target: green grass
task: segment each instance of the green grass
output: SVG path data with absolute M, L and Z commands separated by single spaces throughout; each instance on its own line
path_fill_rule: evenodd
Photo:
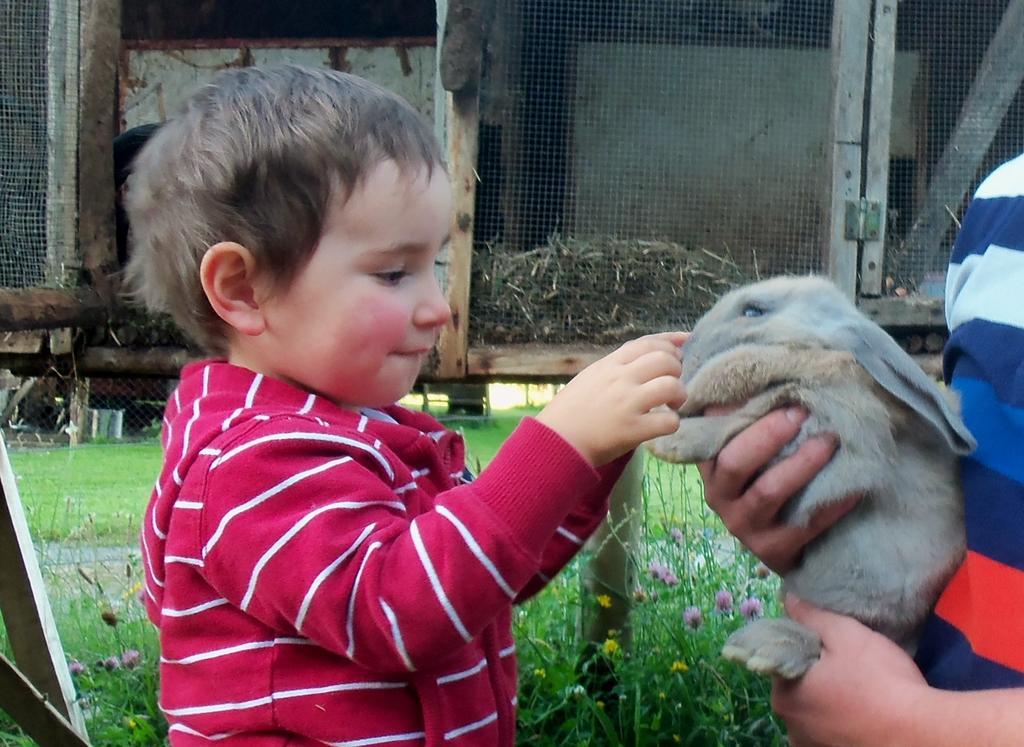
M 524 745 L 747 745 L 759 747 L 784 744 L 783 732 L 769 709 L 769 683 L 719 659 L 718 652 L 725 637 L 743 622 L 739 615 L 713 613 L 715 592 L 729 589 L 737 602 L 750 595 L 764 599 L 767 614 L 775 613 L 776 578 L 760 579 L 753 558 L 739 549 L 704 505 L 696 471 L 649 461 L 644 488 L 644 526 L 637 548 L 637 601 L 633 613 L 633 645 L 626 651 L 614 636 L 597 649 L 581 640 L 579 621 L 597 601 L 582 591 L 581 569 L 587 558 L 582 555 L 542 593 L 516 611 L 515 626 L 520 661 L 519 742 Z M 158 745 L 165 739 L 166 726 L 156 707 L 158 646 L 155 632 L 135 597 L 142 576 L 137 553 L 118 563 L 89 560 L 82 544 L 135 545 L 142 513 L 160 464 L 160 447 L 153 443 L 12 452 L 11 459 L 35 539 L 60 543 L 82 553 L 82 562 L 44 571 L 66 656 L 85 665 L 75 681 L 94 745 Z M 495 413 L 491 420 L 452 422 L 465 435 L 471 469 L 486 465 L 528 409 Z M 32 745 L 0 712 L 0 747 Z M 132 649 L 142 653 L 139 667 L 108 670 L 101 662 Z M 669 586 L 646 571 L 654 559 L 672 569 L 680 583 Z M 704 621 L 697 631 L 685 628 L 681 612 L 690 605 L 701 608 Z M 0 625 L 0 651 L 10 652 Z
M 11 450 L 10 457 L 30 528 L 36 540 L 106 544 L 134 544 L 137 540 L 140 520 L 161 465 L 160 443 L 155 442 L 123 444 L 90 444 L 75 448 Z

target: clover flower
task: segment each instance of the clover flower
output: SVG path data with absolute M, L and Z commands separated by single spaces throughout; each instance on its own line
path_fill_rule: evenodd
M 72 675 L 78 675 L 85 671 L 86 667 L 82 662 L 76 659 L 72 659 L 69 665 L 69 670 Z
M 733 608 L 733 596 L 729 591 L 724 589 L 717 592 L 715 596 L 715 607 L 716 611 L 724 614 L 727 613 L 731 613 Z
M 681 529 L 677 527 L 674 527 L 670 529 L 669 533 L 673 541 L 680 545 L 684 544 L 684 537 L 683 533 Z
M 683 611 L 682 616 L 685 625 L 689 628 L 695 630 L 701 627 L 703 621 L 702 617 L 702 613 L 699 607 L 695 606 L 690 606 Z
M 756 597 L 749 597 L 741 602 L 740 607 L 740 612 L 747 620 L 753 620 L 762 616 L 764 610 L 762 600 Z
M 139 651 L 134 649 L 129 649 L 122 653 L 120 660 L 121 665 L 128 669 L 133 669 L 138 665 L 141 659 L 141 655 Z

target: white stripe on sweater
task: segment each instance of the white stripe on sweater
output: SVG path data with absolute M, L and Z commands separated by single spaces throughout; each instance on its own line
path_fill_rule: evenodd
M 394 481 L 394 472 L 390 464 L 379 451 L 360 441 L 332 434 L 309 432 L 290 432 L 274 434 L 257 438 L 249 442 L 238 446 L 223 454 L 211 464 L 210 469 L 216 468 L 233 457 L 246 450 L 265 443 L 277 441 L 300 440 L 335 443 L 352 447 L 370 454 L 384 469 L 390 480 Z
M 190 438 L 191 430 L 194 424 L 198 420 L 200 413 L 200 402 L 208 395 L 208 389 L 210 368 L 208 364 L 203 370 L 201 396 L 193 401 L 193 413 L 186 425 L 183 433 L 182 450 L 179 459 L 172 472 L 172 477 L 175 483 L 180 486 L 184 483 L 179 473 L 179 467 L 183 459 L 187 456 Z
M 556 533 L 568 539 L 576 545 L 581 546 L 585 543 L 583 540 L 575 534 L 563 527 L 559 526 L 556 531 Z
M 420 740 L 426 737 L 425 732 L 414 732 L 381 736 L 327 743 L 330 747 L 371 747 L 374 745 L 387 744 L 415 740 Z
M 358 588 L 363 573 L 370 556 L 377 549 L 383 545 L 379 542 L 373 542 L 368 548 L 366 553 L 363 558 L 359 568 L 350 593 L 346 626 L 346 632 L 348 639 L 347 655 L 350 659 L 355 657 L 354 620 Z
M 375 523 L 370 523 L 350 547 L 343 552 L 339 557 L 320 572 L 307 591 L 301 604 L 295 624 L 296 631 L 301 631 L 302 626 L 309 607 L 316 592 L 325 579 L 359 547 L 375 528 Z
M 429 579 L 436 597 L 452 623 L 464 641 L 469 642 L 472 637 L 467 630 L 453 607 L 442 585 L 422 540 L 416 521 L 414 519 L 410 525 L 411 536 L 421 563 Z
M 333 692 L 364 690 L 402 689 L 408 686 L 405 682 L 370 681 L 368 682 L 354 682 L 297 690 L 290 690 L 274 692 L 269 695 L 246 701 L 228 702 L 199 705 L 175 709 L 166 709 L 161 706 L 161 710 L 167 715 L 175 717 L 245 710 L 271 704 L 274 700 L 279 700 Z
M 305 403 L 302 408 L 298 412 L 298 414 L 303 415 L 309 413 L 312 409 L 315 403 L 316 399 L 316 395 L 311 393 L 308 397 Z
M 415 671 L 415 668 L 409 656 L 404 644 L 404 640 L 398 622 L 397 617 L 389 605 L 381 598 L 380 604 L 385 615 L 388 619 L 392 630 L 392 635 L 396 648 L 402 660 L 408 671 Z
M 448 520 L 454 525 L 473 554 L 484 567 L 502 590 L 510 599 L 515 599 L 516 593 L 503 577 L 493 562 L 485 553 L 466 526 L 445 506 L 438 506 L 436 510 L 442 516 Z
M 159 578 L 156 574 L 152 564 L 151 556 L 149 551 L 148 544 L 143 536 L 141 543 L 145 562 L 150 576 L 157 585 L 159 587 L 163 588 L 164 584 L 163 580 Z
M 470 668 L 462 671 L 438 677 L 436 681 L 438 685 L 446 684 L 468 678 L 484 670 L 487 666 L 486 659 L 482 658 L 477 664 Z
M 186 665 L 232 655 L 238 653 L 268 648 L 283 644 L 296 645 L 309 645 L 313 643 L 307 639 L 291 637 L 283 637 L 270 640 L 248 642 L 228 647 L 201 652 L 178 659 L 169 659 L 161 656 L 160 661 L 165 664 Z
M 233 422 L 244 410 L 252 407 L 257 392 L 263 379 L 263 374 L 255 374 L 254 378 L 247 393 L 244 405 L 234 410 L 230 416 L 223 421 L 221 428 L 222 432 L 228 430 Z
M 264 553 L 256 563 L 250 578 L 246 593 L 241 603 L 241 610 L 246 611 L 254 593 L 259 576 L 264 567 L 283 546 L 313 520 L 323 513 L 333 510 L 349 510 L 365 508 L 373 506 L 384 506 L 403 512 L 407 509 L 398 501 L 342 501 L 323 506 L 306 514 L 296 522 Z
M 200 613 L 229 603 L 227 599 L 221 598 L 213 600 L 187 608 L 182 609 L 166 608 L 161 608 L 161 615 L 167 617 L 185 617 Z
M 184 564 L 199 567 L 204 567 L 204 563 L 201 559 L 195 558 L 172 555 L 165 555 L 164 559 L 165 565 L 174 564 Z
M 207 556 L 222 536 L 228 523 L 241 514 L 257 506 L 306 478 L 311 477 L 345 463 L 352 461 L 352 457 L 347 456 L 332 460 L 291 476 L 275 485 L 251 499 L 235 507 L 225 514 L 219 523 L 217 528 L 202 550 L 203 559 Z
M 210 741 L 218 741 L 232 737 L 240 733 L 237 731 L 226 732 L 210 735 L 204 734 L 183 724 L 174 724 L 169 727 L 169 732 L 178 732 L 186 734 Z
M 497 711 L 484 718 L 449 731 L 444 734 L 444 738 L 447 742 L 453 740 L 467 733 L 474 731 L 490 724 L 497 720 Z

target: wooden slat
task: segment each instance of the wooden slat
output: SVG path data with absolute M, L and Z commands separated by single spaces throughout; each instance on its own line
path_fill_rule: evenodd
M 884 328 L 919 327 L 946 328 L 943 300 L 920 297 L 910 297 L 908 298 L 865 298 L 860 300 L 858 305 L 862 312 Z
M 526 345 L 520 346 L 499 346 L 469 349 L 468 373 L 472 376 L 492 377 L 535 378 L 565 378 L 573 376 L 591 363 L 614 350 L 615 346 L 568 346 Z
M 80 734 L 85 734 L 84 718 L 75 700 L 74 689 L 41 575 L 14 476 L 3 440 L 0 435 L 0 486 L 3 500 L 0 504 L 0 608 L 17 665 L 25 676 L 73 726 Z M 18 712 L 11 712 L 16 721 L 21 717 Z
M 116 111 L 116 73 L 120 46 L 121 0 L 80 0 L 81 16 L 80 47 L 81 51 L 78 173 L 79 201 L 78 248 L 83 265 L 89 274 L 93 288 L 106 298 L 112 298 L 117 291 L 113 275 L 118 268 L 115 233 L 115 194 L 113 166 L 113 139 L 117 132 Z
M 79 64 L 78 29 L 79 9 L 77 0 L 66 0 L 50 4 L 47 53 L 47 162 L 46 237 L 47 255 L 46 278 L 48 286 L 62 284 L 67 280 L 66 254 L 75 245 L 77 200 L 77 169 L 76 160 L 78 133 L 77 122 L 78 74 Z M 63 13 L 56 12 L 59 7 Z
M 470 285 L 473 247 L 474 210 L 477 178 L 476 166 L 479 119 L 479 101 L 477 92 L 448 93 L 448 137 L 449 171 L 453 193 L 453 220 L 447 258 L 447 299 L 452 311 L 452 321 L 442 331 L 438 345 L 438 375 L 443 378 L 460 378 L 466 374 L 468 337 Z
M 37 743 L 49 747 L 88 747 L 88 742 L 80 736 L 62 714 L 50 704 L 46 696 L 41 693 L 17 669 L 6 657 L 0 655 L 0 709 L 12 715 L 18 725 Z
M 999 26 L 991 40 L 961 110 L 956 127 L 948 140 L 931 179 L 923 206 L 907 237 L 907 251 L 913 256 L 924 256 L 931 259 L 931 266 L 945 265 L 943 241 L 950 228 L 952 220 L 977 177 L 979 168 L 1024 78 L 1024 0 L 1010 0 Z
M 107 304 L 95 290 L 89 288 L 67 289 L 30 288 L 26 289 L 0 289 L 0 332 L 7 331 L 50 329 L 64 327 L 87 327 L 99 325 L 105 321 L 107 313 Z
M 827 224 L 829 228 L 823 258 L 827 274 L 847 296 L 853 299 L 856 294 L 858 241 L 845 239 L 846 202 L 859 199 L 861 194 L 862 166 L 863 112 L 870 5 L 862 0 L 835 0 L 833 11 L 831 145 L 831 196 Z
M 877 235 L 866 237 L 863 243 L 860 267 L 859 295 L 876 296 L 881 295 L 886 230 L 893 82 L 895 67 L 897 1 L 893 0 L 875 0 L 874 15 L 871 37 L 871 79 L 868 115 L 867 150 L 865 155 L 864 196 L 867 201 L 880 203 L 880 222 Z

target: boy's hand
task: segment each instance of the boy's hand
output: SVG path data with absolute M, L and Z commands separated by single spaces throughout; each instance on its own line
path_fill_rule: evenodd
M 680 378 L 682 372 L 680 348 L 689 335 L 673 332 L 642 337 L 627 343 L 586 368 L 570 381 L 537 416 L 537 420 L 558 433 L 595 467 L 604 465 L 650 439 L 675 432 L 680 421 L 676 412 L 686 399 Z
M 802 678 L 792 681 L 776 680 L 773 689 L 772 707 L 786 722 L 792 743 L 801 747 L 816 745 L 843 745 L 847 747 L 887 744 L 904 728 L 912 728 L 912 707 L 908 704 L 928 693 L 928 687 L 915 664 L 899 646 L 853 619 L 820 609 L 790 595 L 786 600 L 787 611 L 793 619 L 813 629 L 821 636 L 823 645 L 821 657 Z
M 705 498 L 710 508 L 721 517 L 726 528 L 771 569 L 783 574 L 798 562 L 804 546 L 855 506 L 860 496 L 854 495 L 818 510 L 806 528 L 789 525 L 780 520 L 779 513 L 786 501 L 809 483 L 829 460 L 836 449 L 834 441 L 821 437 L 808 439 L 794 454 L 767 469 L 767 465 L 797 434 L 808 414 L 801 409 L 795 407 L 769 413 L 736 436 L 723 448 L 715 459 L 698 465 L 705 487 Z M 707 415 L 719 414 L 727 408 L 708 408 Z

